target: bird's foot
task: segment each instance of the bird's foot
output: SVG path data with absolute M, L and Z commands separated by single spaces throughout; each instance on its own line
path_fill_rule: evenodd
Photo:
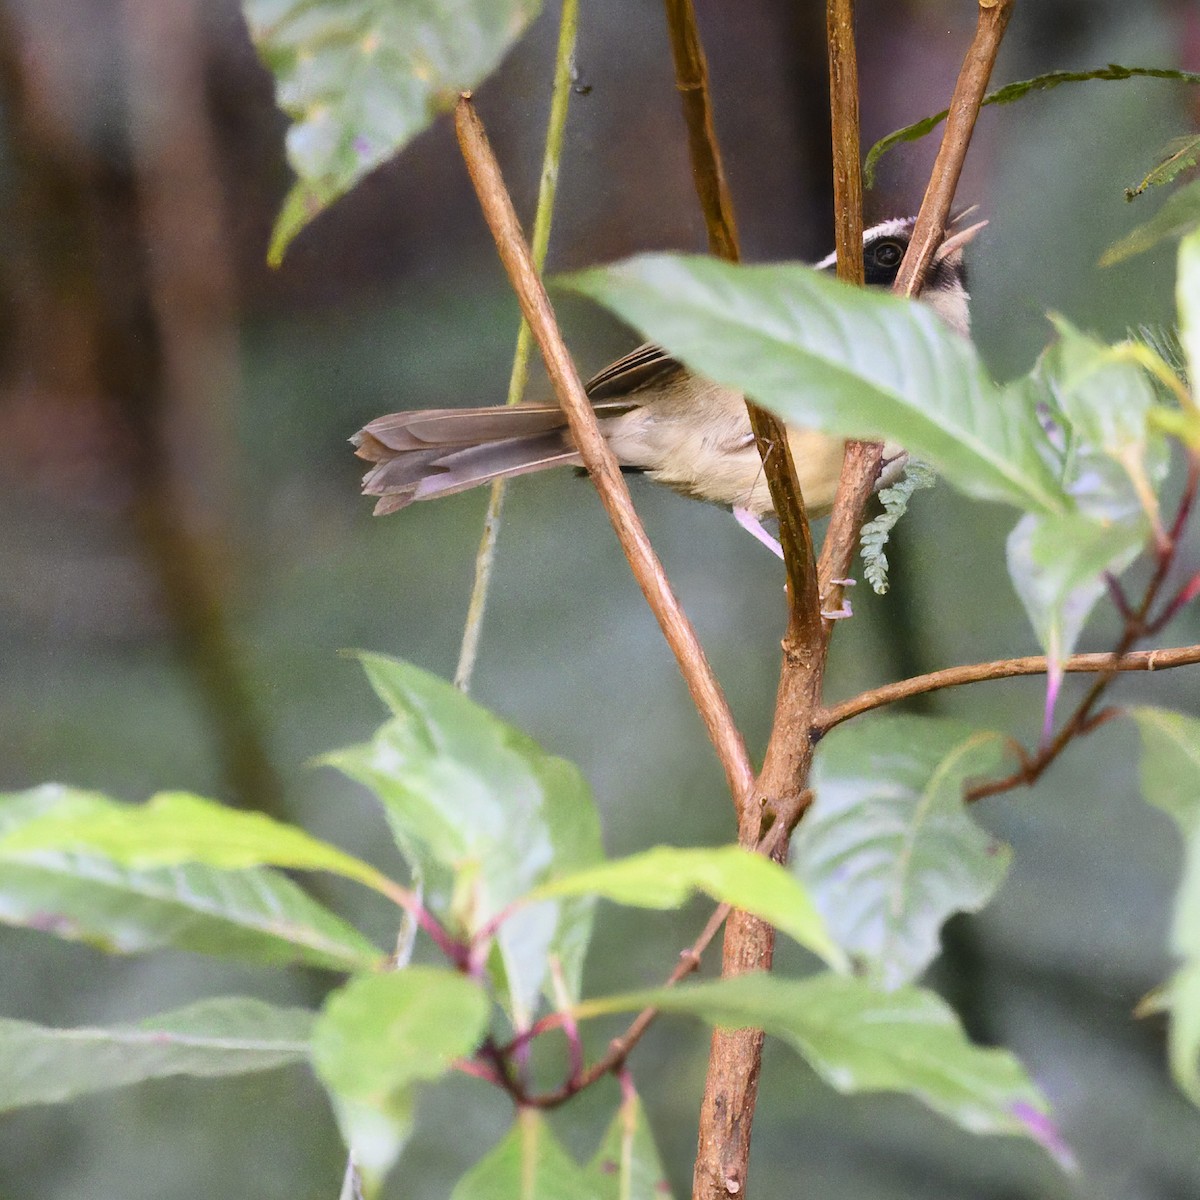
M 734 506 L 733 515 L 738 524 L 779 558 L 783 559 L 783 552 L 779 541 L 770 535 L 764 527 L 760 519 L 747 509 Z

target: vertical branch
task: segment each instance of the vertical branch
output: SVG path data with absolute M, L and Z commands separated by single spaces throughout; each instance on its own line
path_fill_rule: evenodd
M 715 132 L 706 58 L 700 41 L 692 0 L 664 0 L 676 80 L 686 123 L 693 177 L 706 224 L 710 252 L 729 261 L 737 261 L 740 255 L 733 208 Z M 818 625 L 819 602 L 813 563 L 813 544 L 785 426 L 777 418 L 748 401 L 749 416 L 780 528 L 780 537 L 788 578 L 790 606 L 794 612 L 803 612 L 805 624 Z
M 734 723 L 723 694 L 694 631 L 673 592 L 636 513 L 618 463 L 598 427 L 596 416 L 558 329 L 554 313 L 533 262 L 494 155 L 468 93 L 462 95 L 456 109 L 456 128 L 462 153 L 486 219 L 525 316 L 539 346 L 558 400 L 567 418 L 572 437 L 604 505 L 635 576 L 671 648 L 723 766 L 731 792 L 737 799 L 747 795 L 754 781 L 743 741 Z
M 550 112 L 540 178 L 531 249 L 536 271 L 542 272 L 548 249 L 571 84 L 572 65 L 578 25 L 578 0 L 563 0 L 556 56 Z M 475 564 L 475 573 L 454 681 L 459 690 L 469 692 L 476 662 L 494 562 L 506 488 L 505 479 L 496 479 L 491 486 L 488 506 Z M 506 403 L 511 405 L 521 401 L 527 381 L 532 338 L 528 322 L 522 317 L 511 373 Z

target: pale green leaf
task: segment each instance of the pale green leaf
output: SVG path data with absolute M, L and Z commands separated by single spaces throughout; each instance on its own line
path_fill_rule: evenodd
M 1000 736 L 949 720 L 894 716 L 836 728 L 819 744 L 812 774 L 816 800 L 797 829 L 792 848 L 792 869 L 809 891 L 843 949 L 863 962 L 868 980 L 890 989 L 915 979 L 938 953 L 940 927 L 954 912 L 976 912 L 991 899 L 1006 874 L 1011 852 L 969 818 L 962 798 L 965 781 L 993 772 L 1002 760 L 1004 745 Z
M 990 380 L 971 342 L 949 330 L 928 307 L 871 289 L 854 288 L 813 269 L 797 266 L 744 266 L 706 258 L 659 254 L 640 256 L 609 267 L 580 272 L 560 282 L 598 300 L 709 379 L 742 391 L 789 423 L 822 429 L 830 433 L 898 442 L 972 497 L 1004 501 L 1031 511 L 1060 511 L 1066 502 L 1052 472 L 1036 447 L 1045 440 L 1027 392 L 1021 388 L 1000 389 Z
M 1108 247 L 1100 259 L 1100 265 L 1109 266 L 1146 251 L 1166 239 L 1180 237 L 1200 225 L 1200 180 L 1194 180 L 1171 194 L 1154 216 Z
M 1072 652 L 1094 605 L 1107 591 L 1103 573 L 1121 574 L 1136 557 L 1148 537 L 1148 526 L 1143 518 L 1106 524 L 1080 513 L 1051 516 L 1027 514 L 1016 526 L 1007 540 L 1007 564 L 1010 577 L 1042 647 L 1055 665 Z
M 635 1092 L 630 1091 L 623 1101 L 609 1126 L 587 1171 L 597 1200 L 671 1200 L 672 1192 L 640 1099 Z
M 1005 1050 L 979 1048 L 968 1042 L 953 1011 L 934 993 L 911 986 L 883 993 L 864 980 L 826 973 L 803 980 L 782 980 L 762 972 L 709 982 L 588 1000 L 574 1010 L 580 1018 L 653 1006 L 665 1011 L 691 1013 L 723 1028 L 760 1028 L 792 1045 L 824 1080 L 843 1093 L 894 1091 L 909 1094 L 963 1128 L 977 1134 L 1012 1134 L 1032 1138 L 1065 1164 L 1071 1159 L 1050 1119 L 1047 1103 L 1015 1058 Z
M 277 102 L 294 121 L 287 135 L 287 156 L 298 178 L 286 202 L 273 237 L 270 256 L 275 263 L 301 227 L 425 128 L 438 112 L 450 108 L 460 92 L 471 89 L 486 77 L 540 9 L 540 0 L 242 0 L 253 43 L 275 76 Z
M 176 1075 L 213 1077 L 265 1070 L 306 1060 L 313 1014 L 304 1010 L 279 1008 L 251 998 L 208 999 L 134 1024 L 108 1028 L 59 1029 L 0 1018 L 0 1109 L 59 1102 L 106 1089 Z
M 228 871 L 266 865 L 288 868 L 329 871 L 389 894 L 390 882 L 375 868 L 296 827 L 279 822 L 263 814 L 233 809 L 188 793 L 176 792 L 160 793 L 143 806 L 125 805 L 99 795 L 64 789 L 58 803 L 44 814 L 19 824 L 0 837 L 0 859 L 21 861 L 32 853 L 51 851 L 100 855 L 127 867 L 142 868 L 198 863 Z
M 401 850 L 424 880 L 428 905 L 446 922 L 469 936 L 542 882 L 602 860 L 599 823 L 587 784 L 572 763 L 548 754 L 522 732 L 504 722 L 441 679 L 411 665 L 376 655 L 361 655 L 371 685 L 394 714 L 369 743 L 330 754 L 324 760 L 370 788 L 379 797 Z M 548 955 L 557 955 L 570 996 L 576 995 L 591 927 L 593 900 L 569 897 L 559 902 L 525 908 L 503 921 L 497 933 L 498 959 L 488 964 L 498 969 L 501 993 L 521 1020 L 530 1012 L 546 980 Z
M 518 1110 L 516 1122 L 508 1134 L 458 1182 L 451 1195 L 451 1200 L 600 1200 L 600 1193 L 594 1188 L 592 1180 L 555 1138 L 544 1117 L 534 1109 Z
M 1185 357 L 1187 378 L 1193 381 L 1200 381 L 1200 228 L 1182 239 L 1179 251 L 1176 290 L 1180 329 L 1180 340 Z
M 698 891 L 762 918 L 834 966 L 845 966 L 845 957 L 829 933 L 808 892 L 774 860 L 733 845 L 713 848 L 679 848 L 663 846 L 555 879 L 536 890 L 530 898 L 534 900 L 570 895 L 598 895 L 627 906 L 662 909 L 679 907 Z
M 1140 769 L 1142 790 L 1145 800 L 1167 813 L 1178 825 L 1183 843 L 1184 870 L 1176 898 L 1169 947 L 1182 962 L 1182 967 L 1162 991 L 1161 998 L 1170 1016 L 1170 1057 L 1172 1072 L 1181 1089 L 1200 1106 L 1200 720 L 1178 713 L 1146 706 L 1130 710 L 1141 734 L 1142 750 Z

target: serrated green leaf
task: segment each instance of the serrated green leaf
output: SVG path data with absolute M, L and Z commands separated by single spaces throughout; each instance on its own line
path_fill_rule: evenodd
M 370 970 L 384 957 L 362 934 L 317 903 L 286 877 L 267 870 L 223 871 L 200 865 L 132 870 L 103 858 L 82 854 L 44 851 L 23 856 L 22 861 L 0 862 L 0 922 L 47 932 L 61 938 L 86 942 L 111 953 L 141 953 L 166 947 L 272 964 L 298 963 L 337 970 Z M 23 793 L 0 797 L 0 835 L 56 807 L 72 789 L 48 785 Z
M 896 716 L 834 729 L 818 746 L 813 771 L 816 798 L 792 841 L 792 869 L 809 891 L 843 949 L 864 963 L 868 980 L 889 990 L 915 979 L 937 954 L 940 927 L 953 912 L 976 912 L 990 900 L 1006 874 L 1011 852 L 969 818 L 962 797 L 965 781 L 994 771 L 1002 759 L 1004 742 L 997 734 L 947 720 Z
M 298 177 L 274 232 L 269 258 L 276 263 L 300 228 L 373 169 L 390 157 L 454 102 L 460 92 L 472 89 L 490 73 L 540 9 L 539 0 L 242 0 L 252 39 L 275 78 L 277 103 L 294 120 L 287 136 L 288 159 Z
M 1165 239 L 1182 236 L 1200 225 L 1200 180 L 1195 180 L 1173 192 L 1150 220 L 1135 228 L 1107 248 L 1099 260 L 1100 266 L 1109 266 L 1144 252 Z
M 630 1092 L 622 1102 L 587 1170 L 597 1200 L 671 1200 L 672 1192 L 641 1102 L 636 1093 Z
M 206 1000 L 123 1027 L 59 1029 L 0 1018 L 0 1110 L 35 1104 L 55 1103 L 102 1090 L 175 1075 L 210 1077 L 253 1072 L 306 1060 L 313 1014 L 304 1010 L 273 1006 L 254 999 L 233 997 Z
M 712 848 L 680 848 L 661 846 L 623 859 L 612 861 L 548 882 L 531 894 L 532 901 L 570 895 L 598 895 L 628 906 L 658 909 L 677 908 L 698 892 L 759 916 L 834 966 L 845 968 L 845 957 L 827 929 L 808 892 L 786 870 L 768 858 L 734 845 Z
M 411 665 L 376 655 L 361 655 L 371 685 L 394 714 L 369 743 L 328 755 L 323 759 L 378 794 L 399 847 L 425 881 L 428 905 L 444 920 L 469 936 L 542 882 L 602 860 L 599 823 L 587 784 L 573 765 L 544 751 L 523 733 L 504 722 L 442 680 Z M 548 955 L 557 955 L 569 995 L 577 994 L 595 904 L 589 898 L 569 898 L 523 909 L 502 922 L 497 933 L 496 981 L 519 1021 L 529 1015 L 546 980 Z
M 186 792 L 159 793 L 141 807 L 120 803 L 98 794 L 64 789 L 55 805 L 43 814 L 12 827 L 0 837 L 0 860 L 19 860 L 44 851 L 99 855 L 126 867 L 145 868 L 195 863 L 228 871 L 268 865 L 287 868 L 326 871 L 349 878 L 388 895 L 396 890 L 389 880 L 372 866 L 296 828 L 259 813 L 236 810 Z
M 985 106 L 1012 103 L 1034 92 L 1047 91 L 1066 83 L 1097 81 L 1121 81 L 1136 77 L 1144 77 L 1191 83 L 1200 83 L 1200 75 L 1173 69 L 1126 67 L 1110 63 L 1105 67 L 1080 72 L 1054 71 L 1026 80 L 1010 83 L 986 95 L 981 103 Z M 899 143 L 919 140 L 936 128 L 948 116 L 948 109 L 886 135 L 871 147 L 864 162 L 863 171 L 864 184 L 868 187 L 873 186 L 876 166 L 883 154 Z
M 1004 501 L 1030 511 L 1062 511 L 1066 501 L 1050 469 L 1035 447 L 1045 439 L 1024 389 L 1001 389 L 991 382 L 971 342 L 949 330 L 928 307 L 869 289 L 854 288 L 815 270 L 799 266 L 747 266 L 698 257 L 653 254 L 568 276 L 560 282 L 601 302 L 706 377 L 747 394 L 787 422 L 837 434 L 896 441 L 974 498 Z
M 688 1012 L 724 1028 L 758 1027 L 792 1045 L 824 1080 L 841 1092 L 897 1091 L 909 1094 L 972 1133 L 1018 1135 L 1034 1139 L 1065 1165 L 1071 1159 L 1051 1121 L 1047 1103 L 1011 1053 L 970 1045 L 953 1011 L 935 993 L 909 986 L 885 994 L 861 979 L 825 973 L 805 980 L 783 980 L 761 972 L 711 982 L 588 1000 L 575 1009 L 578 1018 L 653 1006 L 665 1011 Z
M 1182 836 L 1184 868 L 1176 899 L 1169 948 L 1184 964 L 1162 991 L 1162 1001 L 1170 1015 L 1170 1058 L 1173 1078 L 1194 1103 L 1200 1106 L 1200 720 L 1175 712 L 1148 707 L 1130 709 L 1141 735 L 1142 747 L 1140 769 L 1143 797 L 1174 819 Z
M 457 1183 L 450 1200 L 601 1200 L 589 1177 L 555 1138 L 544 1118 L 536 1110 L 520 1109 L 511 1131 Z

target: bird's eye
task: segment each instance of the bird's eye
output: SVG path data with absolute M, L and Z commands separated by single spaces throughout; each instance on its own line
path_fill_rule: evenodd
M 874 258 L 877 265 L 884 268 L 889 268 L 897 266 L 903 257 L 904 247 L 897 241 L 885 241 L 875 246 L 873 252 Z

